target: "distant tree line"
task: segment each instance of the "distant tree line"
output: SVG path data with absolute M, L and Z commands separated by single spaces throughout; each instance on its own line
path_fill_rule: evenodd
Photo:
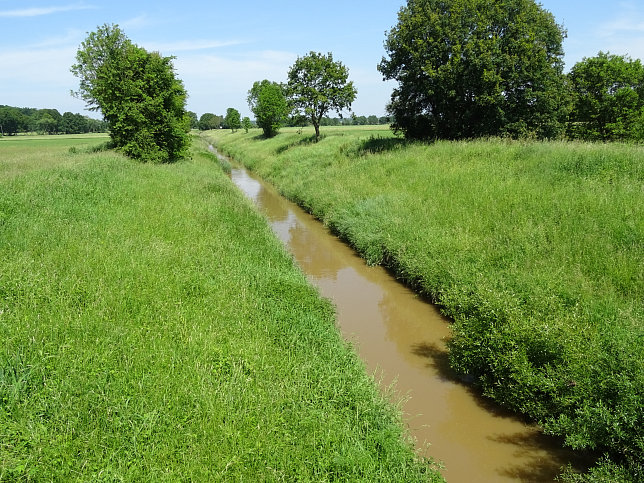
M 387 125 L 391 124 L 392 118 L 389 116 L 381 116 L 379 117 L 375 115 L 366 116 L 362 115 L 358 116 L 353 113 L 351 116 L 342 118 L 336 117 L 332 118 L 328 117 L 322 117 L 321 125 L 326 126 L 358 125 Z
M 10 136 L 22 133 L 34 132 L 44 134 L 78 134 L 94 132 L 108 132 L 108 123 L 102 120 L 95 119 L 75 113 L 67 112 L 61 115 L 57 109 L 22 108 L 0 105 L 0 135 Z
M 389 116 L 378 116 L 374 115 L 366 116 L 360 116 L 353 115 L 342 118 L 325 116 L 321 118 L 320 126 L 338 126 L 361 125 L 389 125 L 393 119 Z M 206 113 L 199 117 L 194 113 L 190 113 L 192 121 L 191 125 L 192 129 L 206 130 L 215 129 L 228 129 L 229 127 L 225 121 L 225 117 L 211 113 Z M 302 125 L 310 125 L 309 121 L 303 120 L 298 116 L 289 116 L 284 121 L 283 125 L 289 127 L 298 127 Z M 257 123 L 251 121 L 252 127 L 256 127 Z
M 243 124 L 239 110 L 232 108 L 228 108 L 226 114 L 227 115 L 218 115 L 211 113 L 204 113 L 199 118 L 195 112 L 189 112 L 191 119 L 191 128 L 194 129 L 204 130 L 221 129 L 229 129 L 236 130 L 241 128 Z

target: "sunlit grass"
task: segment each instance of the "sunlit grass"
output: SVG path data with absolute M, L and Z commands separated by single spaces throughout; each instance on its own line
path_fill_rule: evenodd
M 270 141 L 244 133 L 209 132 L 219 150 L 227 152 L 276 185 L 281 191 L 320 218 L 372 263 L 383 263 L 394 269 L 399 277 L 431 297 L 455 322 L 451 353 L 452 365 L 475 380 L 487 395 L 544 423 L 547 430 L 565 436 L 568 444 L 577 448 L 590 447 L 642 467 L 644 412 L 644 147 L 631 145 L 554 142 L 519 142 L 496 139 L 461 142 L 408 143 L 386 131 L 323 129 L 321 142 L 313 143 L 308 133 L 288 129 Z
M 0 167 L 10 158 L 13 167 L 0 173 L 0 466 L 0 480 L 119 481 L 153 480 L 228 481 L 422 481 L 437 477 L 416 458 L 403 433 L 398 413 L 384 401 L 351 348 L 344 344 L 334 323 L 333 308 L 311 288 L 261 217 L 230 182 L 211 155 L 196 148 L 191 160 L 163 166 L 140 164 L 109 151 L 87 154 L 104 139 L 45 140 L 0 141 Z
M 10 136 L 0 137 L 0 180 L 21 174 L 27 171 L 41 169 L 53 166 L 65 166 L 70 167 L 83 161 L 77 156 L 65 156 L 71 152 L 77 152 L 96 147 L 108 141 L 108 134 L 84 134 L 82 135 L 66 135 L 54 136 L 48 135 Z

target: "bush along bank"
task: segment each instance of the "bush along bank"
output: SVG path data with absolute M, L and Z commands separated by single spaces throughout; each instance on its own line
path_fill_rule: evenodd
M 642 481 L 644 447 L 644 311 L 644 148 L 619 144 L 509 142 L 502 140 L 409 144 L 382 130 L 344 128 L 324 130 L 320 143 L 314 143 L 310 134 L 287 130 L 269 141 L 252 133 L 209 133 L 217 147 L 260 174 L 350 242 L 370 262 L 390 265 L 403 280 L 430 296 L 454 322 L 450 351 L 451 365 L 478 385 L 485 394 L 539 422 L 546 432 L 562 436 L 569 447 L 592 450 L 605 457 L 588 474 L 570 479 Z

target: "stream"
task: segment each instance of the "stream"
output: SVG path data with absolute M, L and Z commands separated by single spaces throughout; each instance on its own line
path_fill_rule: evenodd
M 380 266 L 369 266 L 348 246 L 335 237 L 320 222 L 280 195 L 269 185 L 249 174 L 244 168 L 232 167 L 231 179 L 257 206 L 313 284 L 317 286 L 322 295 L 332 300 L 336 308 L 338 325 L 344 337 L 354 345 L 359 355 L 384 390 L 394 384 L 393 403 L 403 399 L 401 407 L 405 421 L 420 453 L 440 461 L 444 466 L 441 472 L 448 482 L 552 481 L 560 472 L 560 467 L 572 462 L 574 467 L 583 467 L 580 457 L 560 447 L 560 441 L 542 434 L 536 426 L 525 422 L 478 395 L 475 390 L 460 381 L 449 367 L 445 341 L 450 335 L 450 325 L 437 309 L 399 282 Z

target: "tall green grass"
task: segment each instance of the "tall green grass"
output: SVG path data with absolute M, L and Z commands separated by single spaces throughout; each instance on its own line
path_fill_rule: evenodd
M 107 150 L 91 153 L 102 138 L 82 149 L 73 140 L 0 142 L 0 165 L 14 164 L 0 173 L 0 481 L 134 481 L 138 480 L 199 481 L 435 481 L 441 478 L 414 454 L 395 409 L 381 397 L 351 348 L 344 344 L 335 325 L 333 308 L 312 289 L 260 216 L 233 186 L 211 155 L 196 147 L 192 159 L 170 165 L 140 164 Z
M 486 395 L 541 422 L 547 432 L 562 435 L 569 446 L 607 453 L 612 461 L 594 474 L 637 479 L 644 478 L 644 262 L 644 148 L 635 146 L 554 142 L 518 142 L 495 140 L 409 144 L 382 130 L 356 130 L 347 128 L 323 130 L 323 140 L 312 144 L 310 132 L 286 131 L 267 141 L 253 133 L 209 133 L 218 148 L 246 164 L 322 220 L 358 249 L 368 261 L 392 266 L 400 278 L 432 297 L 454 321 L 451 348 L 451 365 L 474 380 Z

